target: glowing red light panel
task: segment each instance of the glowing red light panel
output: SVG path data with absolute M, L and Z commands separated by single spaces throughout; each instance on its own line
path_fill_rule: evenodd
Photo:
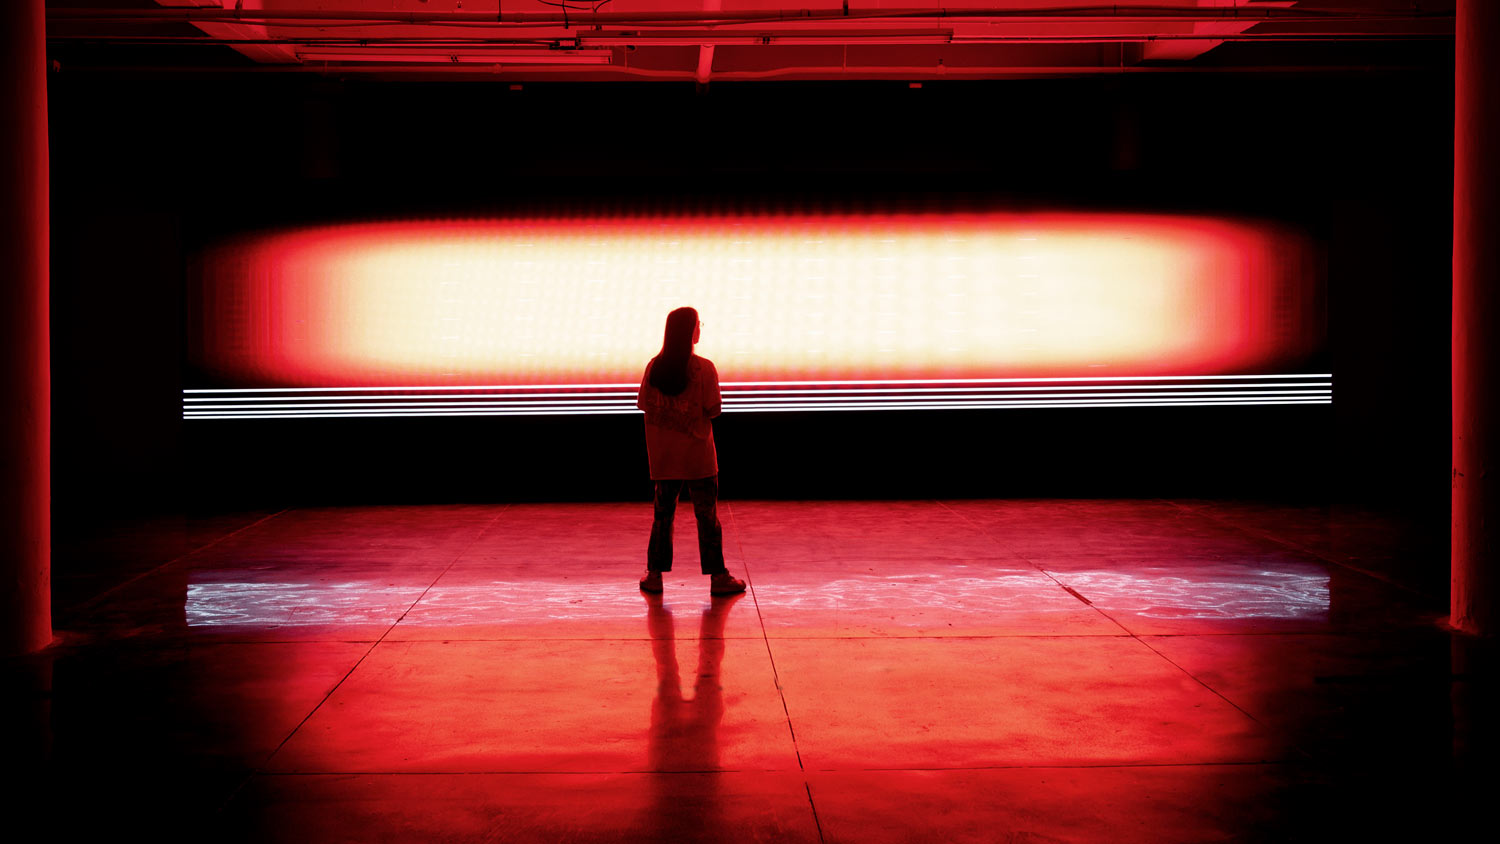
M 998 213 L 788 214 L 520 218 L 336 225 L 243 237 L 202 254 L 190 327 L 191 360 L 201 386 L 185 392 L 185 416 L 196 417 L 634 412 L 634 391 L 645 363 L 659 348 L 666 312 L 681 305 L 696 306 L 704 323 L 699 353 L 717 362 L 729 410 L 881 409 L 895 407 L 1108 406 L 1119 404 L 1328 403 L 1329 375 L 1302 371 L 1325 343 L 1320 282 L 1311 242 L 1295 231 L 1265 223 L 1167 215 Z

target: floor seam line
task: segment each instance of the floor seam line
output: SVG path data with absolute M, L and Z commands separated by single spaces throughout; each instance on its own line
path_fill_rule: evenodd
M 725 501 L 725 508 L 730 518 L 730 523 L 734 530 L 735 542 L 740 552 L 741 564 L 744 568 L 750 595 L 756 609 L 757 619 L 761 628 L 763 641 L 773 673 L 773 681 L 781 701 L 799 772 L 803 774 L 804 785 L 820 842 L 825 841 L 810 787 L 806 777 L 806 768 L 801 757 L 799 746 L 790 714 L 783 685 L 780 679 L 764 619 L 749 569 L 749 560 L 743 545 L 742 536 L 731 502 Z
M 1062 583 L 1058 578 L 1025 555 L 1015 554 L 1017 558 L 1025 561 L 1064 590 L 1117 626 L 1126 634 L 1209 692 L 1219 698 L 1256 724 L 1268 730 L 1270 726 L 1261 721 L 1226 696 L 1168 657 L 1108 613 Z M 969 519 L 940 500 L 936 502 L 975 527 L 989 539 L 999 545 L 998 541 L 981 525 Z
M 1050 580 L 1065 592 L 1085 605 L 1099 613 L 1122 629 L 1126 635 L 1134 636 L 1134 634 L 1113 618 L 1102 611 L 1080 593 L 1061 582 L 1057 577 L 1026 555 L 1018 552 L 1005 552 L 1006 557 L 1023 562 Z M 983 526 L 954 509 L 943 501 L 934 499 L 935 503 L 947 509 L 959 518 L 967 522 L 998 547 L 1004 549 L 1003 545 Z
M 660 770 L 643 768 L 619 770 L 488 769 L 455 771 L 431 770 L 359 770 L 337 769 L 310 771 L 290 771 L 268 770 L 255 772 L 246 776 L 261 777 L 375 776 L 386 777 L 501 776 L 538 776 L 583 777 L 609 775 L 646 777 L 665 776 L 695 776 L 707 774 L 788 775 L 795 773 L 789 770 L 742 768 L 723 768 Z M 1273 758 L 1260 760 L 1223 760 L 1164 762 L 1127 762 L 1010 764 L 954 766 L 947 767 L 925 766 L 861 768 L 855 767 L 832 767 L 808 769 L 818 773 L 850 773 L 951 772 L 1004 770 L 1086 770 L 1109 769 L 1284 766 L 1306 765 L 1310 760 L 1302 758 Z
M 1208 691 L 1219 698 L 1253 722 L 1269 730 L 1270 726 L 1266 724 L 1200 678 L 1180 665 L 1143 639 L 1141 635 L 1130 629 L 1122 622 L 1068 587 L 1064 586 L 1054 575 L 1037 566 L 1045 575 L 1103 617 L 1120 628 L 1127 637 L 1134 640 Z
M 748 587 L 751 599 L 756 609 L 757 620 L 761 630 L 761 637 L 767 651 L 768 657 L 773 673 L 773 680 L 782 704 L 799 769 L 806 770 L 802 762 L 793 724 L 791 720 L 783 686 L 780 679 L 766 629 L 763 615 L 760 608 L 749 566 L 732 506 L 729 502 L 725 502 L 725 508 L 735 529 L 735 541 L 740 550 L 741 564 L 744 568 L 747 578 Z
M 809 803 L 809 807 L 812 814 L 815 826 L 820 844 L 826 841 L 811 790 L 804 771 L 804 786 Z
M 1182 673 L 1256 723 L 1270 730 L 1270 726 L 1266 724 L 1193 673 L 1182 666 L 1136 634 L 1132 633 L 1131 638 L 1135 640 Z
M 1044 569 L 1029 558 L 1019 553 L 1008 550 L 981 524 L 960 512 L 945 502 L 939 499 L 931 500 L 980 532 L 989 541 L 1001 550 L 1001 558 L 1019 560 L 1051 579 L 1058 585 L 1062 585 Z
M 349 670 L 329 690 L 283 739 L 271 753 L 266 756 L 264 761 L 253 770 L 251 776 L 264 772 L 264 768 L 320 709 L 368 657 L 436 584 L 479 540 L 499 519 L 511 505 L 507 502 L 496 514 L 455 556 L 448 566 L 435 577 L 433 581 L 391 625 L 381 637 L 372 643 Z

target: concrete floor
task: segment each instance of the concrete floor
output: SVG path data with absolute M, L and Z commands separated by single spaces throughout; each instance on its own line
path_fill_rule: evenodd
M 690 507 L 679 510 L 676 566 L 660 599 L 639 594 L 650 504 L 547 504 L 300 509 L 131 526 L 59 542 L 58 644 L 44 655 L 5 663 L 6 757 L 30 775 L 12 812 L 42 814 L 51 841 L 91 836 L 287 841 L 754 841 L 921 842 L 1408 840 L 1456 828 L 1489 761 L 1493 675 L 1488 647 L 1443 630 L 1445 547 L 1390 516 L 1226 501 L 886 501 L 882 502 L 722 502 L 728 566 L 752 585 L 746 596 L 711 600 L 698 569 Z

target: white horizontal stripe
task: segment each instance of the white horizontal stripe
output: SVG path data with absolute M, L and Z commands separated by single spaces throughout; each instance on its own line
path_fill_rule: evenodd
M 574 395 L 581 399 L 608 399 L 633 400 L 637 395 L 636 391 L 625 392 L 595 393 L 559 393 L 555 392 L 518 394 L 474 393 L 443 396 L 361 395 L 307 396 L 306 401 L 344 402 L 422 398 L 442 400 L 473 398 L 514 399 L 536 398 L 541 399 L 559 398 Z M 212 402 L 229 400 L 245 402 L 294 401 L 302 400 L 293 395 L 274 395 L 270 396 L 242 396 L 186 397 L 183 402 Z
M 309 402 L 252 405 L 238 404 L 196 405 L 187 409 L 197 411 L 214 411 L 252 409 L 346 408 L 353 409 L 471 407 L 486 407 L 496 409 L 538 407 L 603 407 L 620 406 L 635 407 L 634 403 L 623 400 L 537 400 L 524 402 L 455 401 L 449 402 L 399 402 L 391 401 L 365 404 Z M 1117 392 L 1098 394 L 1068 393 L 1043 396 L 1015 397 L 1007 401 L 1037 400 L 1184 397 L 1180 394 L 1157 392 Z M 1264 390 L 1199 392 L 1193 397 L 1285 397 L 1303 395 L 1329 395 L 1331 390 Z M 816 401 L 826 403 L 857 403 L 874 398 L 869 396 L 852 396 L 844 399 L 817 396 Z M 724 406 L 742 407 L 749 404 L 765 403 L 767 399 L 746 399 L 738 401 L 725 396 Z M 983 397 L 962 397 L 943 404 L 962 404 L 983 400 Z M 809 400 L 783 399 L 776 404 L 805 403 Z M 901 399 L 894 395 L 891 401 L 880 402 L 886 405 Z
M 843 385 L 948 384 L 986 384 L 1063 382 L 1229 380 L 1290 378 L 1295 379 L 1332 378 L 1332 373 L 1310 374 L 1283 374 L 1209 375 L 1116 376 L 1041 378 L 848 380 L 808 381 L 765 381 L 723 382 L 720 387 L 751 386 Z M 296 392 L 405 391 L 550 389 L 634 389 L 640 387 L 638 383 L 595 384 L 422 386 L 309 387 L 193 389 L 183 389 L 184 394 Z
M 853 388 L 785 390 L 724 390 L 725 397 L 786 395 L 792 396 L 829 394 L 834 396 L 891 393 L 903 394 L 1013 392 L 1036 393 L 1054 389 L 1085 390 L 1119 390 L 1125 384 L 1107 385 L 1071 385 L 1064 387 L 973 387 L 884 389 L 878 388 Z M 473 398 L 478 399 L 553 398 L 570 394 L 548 393 L 502 394 L 471 393 L 448 396 L 435 396 L 431 398 L 444 400 Z M 309 400 L 336 402 L 391 401 L 420 397 L 392 395 L 335 395 L 331 396 L 308 396 Z M 186 397 L 185 402 L 205 403 L 230 400 L 262 402 L 298 400 L 293 396 L 276 395 L 272 396 L 246 396 Z M 1240 389 L 1247 392 L 1269 391 L 1279 387 L 1316 387 L 1331 388 L 1331 382 L 1293 382 L 1249 385 Z M 1162 384 L 1150 386 L 1155 389 L 1168 389 L 1195 394 L 1231 384 Z M 633 399 L 636 392 L 616 392 L 612 393 L 576 393 L 579 399 L 612 398 Z
M 839 404 L 832 405 L 810 404 L 789 404 L 740 407 L 736 411 L 771 412 L 822 410 L 930 410 L 1038 408 L 1211 406 L 1250 405 L 1332 404 L 1331 399 L 1212 399 L 1199 401 L 1142 401 L 1138 400 L 1034 402 L 911 403 Z M 615 409 L 601 408 L 588 410 L 555 408 L 530 410 L 481 410 L 459 411 L 431 410 L 387 411 L 378 409 L 298 412 L 294 411 L 189 412 L 184 414 L 184 419 L 228 419 L 372 417 L 547 415 L 591 415 L 640 413 L 633 409 Z
M 210 419 L 214 420 L 237 419 L 305 419 L 328 418 L 396 418 L 550 416 L 620 415 L 628 411 L 580 411 L 545 410 L 532 412 L 514 411 L 499 412 L 491 411 L 404 413 L 341 414 L 336 412 L 300 414 L 286 413 L 240 416 L 207 414 L 199 415 L 185 415 L 183 419 Z M 1047 406 L 1003 405 L 991 408 L 975 407 L 922 408 L 912 407 L 850 407 L 828 408 L 778 407 L 756 408 L 753 412 L 794 412 L 938 410 L 1043 408 Z M 1144 404 L 1135 406 L 1168 407 L 1173 406 L 1256 406 L 1302 404 L 1331 404 L 1325 401 L 1265 402 L 1172 402 Z M 1123 408 L 1127 405 L 1083 405 L 1051 407 L 1068 407 Z

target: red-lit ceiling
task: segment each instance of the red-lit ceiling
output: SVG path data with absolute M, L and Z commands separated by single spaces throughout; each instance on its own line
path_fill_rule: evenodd
M 690 0 L 153 0 L 58 0 L 48 3 L 51 43 L 142 47 L 143 63 L 161 65 L 162 47 L 203 44 L 237 52 L 250 70 L 510 80 L 695 80 L 700 84 L 723 80 L 996 78 L 1224 68 L 1203 58 L 1230 41 L 1296 47 L 1228 64 L 1231 69 L 1280 69 L 1330 66 L 1318 56 L 1331 45 L 1353 42 L 1396 44 L 1452 38 L 1453 0 L 1157 0 L 1147 3 L 1070 3 L 1053 0 Z

